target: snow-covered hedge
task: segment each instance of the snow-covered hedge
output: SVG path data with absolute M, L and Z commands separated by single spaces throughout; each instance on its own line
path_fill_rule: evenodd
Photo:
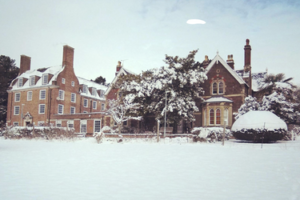
M 216 141 L 214 140 L 221 141 L 223 137 L 222 135 L 224 129 L 220 127 L 194 127 L 192 130 L 192 134 L 194 134 L 195 135 L 194 140 L 197 141 Z M 231 136 L 231 132 L 229 129 L 225 129 L 225 138 L 228 140 L 232 135 Z
M 256 142 L 273 142 L 279 140 L 288 139 L 289 137 L 286 130 L 284 129 L 278 129 L 270 130 L 262 128 L 258 128 L 254 129 L 242 129 L 238 131 L 233 131 L 232 133 L 233 135 L 236 139 L 245 140 Z
M 7 129 L 3 132 L 3 136 L 7 139 L 8 138 L 13 139 L 28 138 L 26 139 L 39 138 L 44 138 L 48 140 L 55 139 L 67 139 L 65 138 L 71 139 L 78 136 L 74 133 L 74 129 L 53 127 L 28 127 L 10 126 L 12 127 L 7 127 Z

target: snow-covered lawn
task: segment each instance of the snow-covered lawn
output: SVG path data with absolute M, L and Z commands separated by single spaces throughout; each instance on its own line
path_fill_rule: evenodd
M 264 144 L 262 150 L 260 144 L 242 143 L 231 141 L 221 147 L 221 143 L 210 144 L 204 143 L 166 143 L 142 142 L 116 143 L 106 142 L 98 145 L 93 138 L 84 138 L 71 141 L 19 140 L 6 140 L 0 136 L 0 200 L 31 200 L 35 199 L 42 200 L 53 199 L 57 200 L 98 199 L 152 199 L 156 200 L 163 199 L 227 199 L 234 200 L 249 199 L 253 200 L 282 199 L 300 199 L 300 140 L 270 144 Z

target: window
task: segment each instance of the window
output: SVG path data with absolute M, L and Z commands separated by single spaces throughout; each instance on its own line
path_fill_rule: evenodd
M 46 90 L 40 90 L 40 100 L 44 100 L 46 97 Z
M 13 126 L 19 126 L 19 122 L 13 122 Z
M 68 128 L 74 128 L 74 120 L 68 120 L 67 122 Z
M 15 93 L 15 102 L 20 102 L 20 95 L 22 94 L 18 93 Z
M 225 109 L 224 112 L 224 121 L 225 125 L 228 125 L 228 109 Z
M 59 94 L 58 98 L 59 96 L 59 100 L 64 100 L 64 91 L 63 90 L 59 90 Z
M 222 94 L 223 94 L 223 82 L 219 82 L 219 92 L 217 93 Z
M 86 93 L 87 95 L 88 91 L 87 85 L 83 85 L 83 93 Z
M 216 112 L 216 124 L 221 124 L 221 113 L 220 109 L 217 109 Z
M 58 106 L 58 114 L 63 114 L 64 106 L 60 104 Z
M 210 111 L 210 124 L 214 124 L 214 111 L 212 108 Z
M 86 111 L 82 112 L 85 113 L 89 113 Z
M 76 95 L 77 94 L 73 93 L 71 95 L 71 102 L 76 103 Z
M 18 81 L 18 87 L 22 87 L 23 85 L 23 78 L 19 78 Z
M 101 121 L 99 120 L 95 120 L 94 123 L 94 132 L 100 132 L 101 128 Z
M 42 77 L 42 85 L 44 85 L 48 84 L 48 74 L 43 74 Z
M 217 94 L 217 83 L 215 81 L 213 84 L 213 94 Z
M 57 120 L 56 125 L 56 127 L 61 127 L 62 125 L 62 124 L 61 120 Z
M 27 101 L 31 101 L 32 99 L 32 91 L 28 91 L 27 94 Z
M 100 90 L 100 97 L 104 97 L 104 90 Z
M 19 115 L 20 111 L 20 107 L 18 106 L 14 106 L 14 115 Z
M 105 109 L 105 104 L 103 102 L 101 105 L 101 110 L 104 111 Z
M 45 114 L 45 104 L 39 104 L 39 114 Z
M 95 101 L 93 101 L 93 109 L 97 109 L 97 102 Z
M 95 96 L 96 96 L 97 93 L 96 88 L 92 88 L 92 95 Z
M 75 114 L 75 107 L 71 106 L 70 111 L 71 114 Z
M 80 127 L 81 133 L 86 133 L 87 131 L 87 121 L 85 120 L 81 120 L 80 125 L 81 123 L 81 129 Z
M 62 78 L 62 84 L 65 84 L 65 78 Z
M 35 76 L 30 76 L 30 80 L 29 84 L 30 86 L 35 85 Z
M 124 121 L 123 124 L 125 126 L 127 126 L 127 121 Z
M 86 99 L 84 99 L 84 103 L 83 101 L 84 105 L 84 107 L 88 107 L 88 100 Z
M 71 83 L 72 88 L 73 87 L 75 86 L 75 82 L 73 80 Z

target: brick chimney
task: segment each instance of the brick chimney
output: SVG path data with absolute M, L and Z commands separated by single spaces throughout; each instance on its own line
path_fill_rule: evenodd
M 117 75 L 121 68 L 122 68 L 121 61 L 118 61 L 118 65 L 116 67 L 116 71 L 115 75 Z
M 28 70 L 30 70 L 31 60 L 31 58 L 25 55 L 21 55 L 20 62 L 20 68 L 19 75 L 20 75 Z
M 208 66 L 210 61 L 209 60 L 208 56 L 206 54 L 205 56 L 205 60 L 202 62 L 201 67 L 206 68 Z
M 74 53 L 74 48 L 71 47 L 67 45 L 64 45 L 63 48 L 63 57 L 62 66 L 65 66 L 67 68 L 71 68 L 73 69 Z
M 246 39 L 246 45 L 244 47 L 245 56 L 244 57 L 245 61 L 244 59 L 245 62 L 244 67 L 244 71 L 248 72 L 250 70 L 251 64 L 251 46 L 248 44 L 250 43 L 249 39 Z
M 233 55 L 228 55 L 227 65 L 228 64 L 234 71 L 234 64 Z
M 252 96 L 252 81 L 251 64 L 251 51 L 250 40 L 248 39 L 246 39 L 246 45 L 244 47 L 244 51 L 245 55 L 244 58 L 245 62 L 244 67 L 244 75 L 243 79 L 245 80 L 249 87 L 248 94 Z

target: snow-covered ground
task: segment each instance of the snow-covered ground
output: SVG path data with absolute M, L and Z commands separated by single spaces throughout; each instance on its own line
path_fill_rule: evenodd
M 300 138 L 294 141 L 266 144 L 261 149 L 261 144 L 243 143 L 228 141 L 222 147 L 220 142 L 212 144 L 204 143 L 188 143 L 175 141 L 171 142 L 138 142 L 134 141 L 124 143 L 106 142 L 99 144 L 92 138 L 84 138 L 71 141 L 21 140 L 6 140 L 0 136 L 0 200 L 28 200 L 39 199 L 43 200 L 52 199 L 58 200 L 98 199 L 156 199 L 228 199 L 232 200 L 251 199 L 271 200 L 278 199 L 300 199 Z

